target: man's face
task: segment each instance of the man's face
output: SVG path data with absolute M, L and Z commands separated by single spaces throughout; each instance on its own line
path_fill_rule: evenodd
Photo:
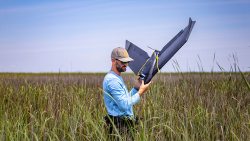
M 119 60 L 115 60 L 116 62 L 116 69 L 120 72 L 125 72 L 126 70 L 127 65 L 128 67 L 128 62 L 123 62 Z

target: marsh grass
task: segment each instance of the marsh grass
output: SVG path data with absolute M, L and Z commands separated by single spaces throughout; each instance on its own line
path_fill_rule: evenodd
M 161 73 L 156 76 L 149 91 L 134 108 L 135 112 L 141 119 L 134 137 L 137 140 L 240 140 L 250 140 L 250 90 L 249 85 L 250 77 L 249 73 L 242 73 L 230 72 L 229 73 Z M 105 74 L 99 73 L 98 74 L 92 73 L 87 74 L 81 73 L 47 73 L 35 74 L 1 73 L 0 78 L 0 140 L 95 140 L 107 140 L 107 133 L 103 118 L 106 114 L 105 107 L 103 103 L 102 81 Z M 129 88 L 133 87 L 129 81 L 133 78 L 133 74 L 125 74 L 123 76 Z M 124 140 L 117 131 L 115 135 Z

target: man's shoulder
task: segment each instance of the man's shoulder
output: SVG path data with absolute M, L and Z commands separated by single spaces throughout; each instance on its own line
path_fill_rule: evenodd
M 119 81 L 119 78 L 114 74 L 110 72 L 106 74 L 104 78 L 104 80 L 109 80 L 118 79 Z
M 120 78 L 116 75 L 110 72 L 106 74 L 104 78 L 104 81 L 102 82 L 107 83 L 121 83 L 121 82 Z

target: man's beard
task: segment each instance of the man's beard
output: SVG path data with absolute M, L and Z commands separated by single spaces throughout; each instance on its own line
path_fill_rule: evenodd
M 123 66 L 119 65 L 120 64 L 116 64 L 116 69 L 120 72 L 125 72 L 126 70 L 126 66 L 123 70 Z

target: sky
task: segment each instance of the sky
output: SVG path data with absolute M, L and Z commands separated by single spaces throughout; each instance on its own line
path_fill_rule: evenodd
M 128 40 L 148 52 L 149 56 L 154 52 L 149 47 L 159 50 L 173 38 L 179 31 L 187 26 L 189 17 L 196 21 L 194 28 L 187 42 L 161 70 L 163 72 L 173 72 L 180 71 L 184 72 L 203 71 L 231 71 L 239 67 L 241 71 L 250 71 L 250 1 L 246 0 L 212 0 L 208 1 L 192 0 L 187 1 L 181 0 L 160 0 L 156 1 L 150 0 L 90 0 L 80 1 L 45 0 L 41 1 L 31 0 L 26 0 L 22 1 L 16 0 L 0 0 L 0 72 L 106 72 L 110 70 L 111 66 L 111 61 L 110 57 L 112 49 L 116 47 L 125 47 L 125 40 Z

